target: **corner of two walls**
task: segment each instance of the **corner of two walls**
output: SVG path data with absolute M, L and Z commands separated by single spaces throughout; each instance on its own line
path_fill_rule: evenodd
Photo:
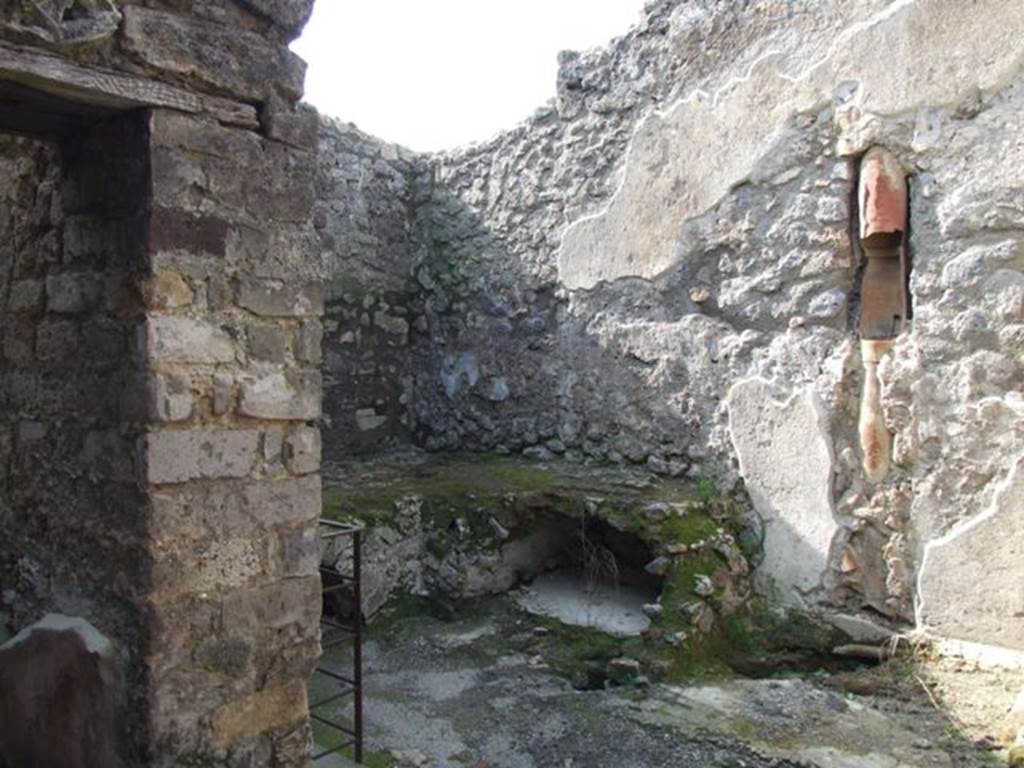
M 478 146 L 433 156 L 430 193 L 416 197 L 412 228 L 419 238 L 402 273 L 419 295 L 412 320 L 410 426 L 417 442 L 432 449 L 496 450 L 641 463 L 658 472 L 744 483 L 765 543 L 758 578 L 790 605 L 827 614 L 844 629 L 869 635 L 914 625 L 946 638 L 1024 648 L 1021 584 L 1012 552 L 1019 549 L 1024 220 L 1020 216 L 1023 82 L 1013 37 L 1024 29 L 1024 12 L 1011 3 L 992 0 L 992 13 L 979 14 L 924 2 L 831 7 L 776 20 L 753 7 L 694 10 L 677 2 L 653 6 L 642 24 L 610 49 L 562 57 L 558 101 L 519 127 Z M 876 144 L 892 150 L 910 177 L 913 320 L 879 367 L 883 416 L 893 440 L 891 472 L 873 484 L 863 474 L 857 428 L 863 369 L 854 332 L 860 259 L 851 240 L 856 158 Z M 936 76 L 926 61 L 962 62 Z

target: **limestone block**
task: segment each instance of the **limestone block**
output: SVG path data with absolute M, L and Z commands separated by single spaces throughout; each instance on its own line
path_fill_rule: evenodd
M 48 311 L 64 314 L 71 314 L 85 312 L 94 307 L 99 298 L 100 286 L 96 276 L 90 273 L 64 273 L 56 275 L 49 275 L 46 279 L 46 290 Z
M 1024 571 L 1021 564 L 1024 551 L 1024 455 L 1018 455 L 1005 479 L 1000 483 L 990 507 L 979 515 L 925 545 L 918 585 L 917 621 L 919 625 L 945 637 L 1024 650 Z
M 43 307 L 44 291 L 44 283 L 40 280 L 27 279 L 15 281 L 11 285 L 7 305 L 7 311 L 14 313 L 32 313 L 40 311 Z
M 313 0 L 241 0 L 242 4 L 273 21 L 275 25 L 288 33 L 289 37 L 297 37 L 302 28 L 308 20 L 313 10 Z
M 283 363 L 286 357 L 288 338 L 291 334 L 287 329 L 276 326 L 261 326 L 250 326 L 247 331 L 250 355 L 255 359 L 278 363 Z
M 276 373 L 258 378 L 250 378 L 242 382 L 239 413 L 255 418 L 279 420 L 311 420 L 319 417 L 321 400 L 321 380 L 319 372 L 309 371 L 290 371 L 285 373 Z
M 237 27 L 206 22 L 190 17 L 127 5 L 124 9 L 122 43 L 126 51 L 149 67 L 188 78 L 208 88 L 225 91 L 256 101 L 261 101 L 276 89 L 283 97 L 296 101 L 302 96 L 306 63 L 282 45 L 278 45 L 257 34 Z
M 213 378 L 213 388 L 212 409 L 214 416 L 222 416 L 230 412 L 233 405 L 234 397 L 234 378 L 230 374 L 224 373 L 216 373 Z
M 143 299 L 147 307 L 154 309 L 174 309 L 190 305 L 194 299 L 194 292 L 183 276 L 175 270 L 166 268 L 156 268 L 151 276 L 144 281 L 141 287 Z
M 298 361 L 318 366 L 322 360 L 323 326 L 318 322 L 310 321 L 303 324 L 295 333 L 294 346 L 294 355 Z
M 261 114 L 261 121 L 269 138 L 304 150 L 310 150 L 316 147 L 319 122 L 316 110 L 304 104 L 293 107 L 280 99 L 272 97 L 265 102 Z
M 229 539 L 253 534 L 255 530 L 315 521 L 320 514 L 321 492 L 319 475 L 312 474 L 301 477 L 277 479 L 246 479 L 233 482 L 227 481 L 210 484 L 189 484 L 163 487 L 150 493 L 153 505 L 152 535 L 158 538 L 181 539 L 187 537 Z
M 79 336 L 77 324 L 66 321 L 54 321 L 40 324 L 36 331 L 36 354 L 40 362 L 51 365 L 61 364 L 78 352 L 79 348 Z
M 147 390 L 149 402 L 149 416 L 160 422 L 173 422 L 187 420 L 193 414 L 194 400 L 191 381 L 187 377 L 158 375 L 152 377 L 147 383 Z
M 280 553 L 278 557 L 277 571 L 280 575 L 289 577 L 296 576 L 311 576 L 319 573 L 320 559 L 320 537 L 315 524 L 305 528 L 288 532 L 281 535 L 279 539 Z
M 293 474 L 302 475 L 317 471 L 320 467 L 321 459 L 321 438 L 319 429 L 312 427 L 302 427 L 290 430 L 285 440 L 284 455 L 286 465 Z
M 195 255 L 204 254 L 224 256 L 228 238 L 232 231 L 230 223 L 220 216 L 196 214 L 190 211 L 159 205 L 154 207 L 150 217 L 149 232 L 149 247 L 155 253 L 182 251 Z M 200 168 L 182 154 L 158 151 L 154 155 L 154 181 L 158 195 L 165 197 L 179 189 L 187 195 L 190 186 L 213 185 L 218 180 L 212 171 L 215 167 L 214 161 L 209 161 Z M 224 203 L 224 187 L 217 185 L 216 190 Z
M 214 745 L 223 749 L 273 730 L 291 730 L 305 721 L 307 709 L 305 681 L 296 680 L 277 687 L 259 691 L 246 697 L 223 705 L 213 713 L 211 724 Z
M 374 408 L 363 408 L 356 411 L 355 416 L 358 429 L 364 432 L 380 428 L 387 423 L 387 416 L 383 414 L 378 414 Z
M 154 361 L 180 363 L 222 363 L 234 361 L 236 356 L 235 344 L 229 334 L 221 328 L 204 321 L 186 317 L 170 316 L 149 316 L 145 323 L 145 337 L 147 356 Z
M 323 313 L 324 300 L 322 286 L 318 283 L 291 284 L 274 281 L 246 278 L 239 281 L 237 288 L 237 303 L 242 307 L 258 315 L 268 317 L 295 317 L 318 316 Z
M 256 430 L 196 429 L 192 430 L 163 430 L 148 433 L 143 439 L 143 460 L 145 468 L 145 480 L 152 484 L 177 483 L 198 479 L 245 477 L 251 473 L 257 456 L 260 433 Z
M 730 438 L 738 456 L 740 471 L 755 508 L 764 521 L 764 558 L 755 575 L 762 585 L 774 584 L 786 601 L 799 604 L 803 596 L 819 587 L 828 567 L 832 543 L 839 529 L 833 514 L 832 497 L 833 453 L 824 409 L 813 389 L 807 388 L 791 394 L 784 400 L 778 399 L 778 390 L 761 377 L 740 380 L 730 388 L 726 401 Z
M 152 568 L 152 582 L 154 591 L 161 595 L 206 592 L 235 588 L 248 583 L 261 575 L 265 566 L 260 554 L 260 543 L 249 538 L 230 539 L 226 540 L 208 538 L 201 542 L 188 542 L 184 547 L 176 545 L 173 539 L 159 541 L 155 553 Z
M 304 627 L 310 635 L 315 635 L 319 621 L 321 605 L 320 596 L 320 580 L 318 575 L 286 578 L 264 585 L 245 588 L 236 591 L 224 601 L 223 610 L 225 625 L 238 627 L 240 631 L 247 628 L 256 633 L 269 632 L 294 624 Z

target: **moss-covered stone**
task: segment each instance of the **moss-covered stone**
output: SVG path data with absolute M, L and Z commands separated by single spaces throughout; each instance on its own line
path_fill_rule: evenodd
M 476 554 L 497 553 L 509 542 L 527 536 L 555 518 L 572 530 L 576 520 L 597 519 L 640 540 L 665 565 L 659 611 L 643 637 L 625 639 L 545 620 L 546 633 L 519 639 L 523 652 L 540 652 L 549 664 L 582 688 L 602 683 L 609 660 L 623 655 L 637 659 L 648 677 L 674 680 L 729 671 L 726 660 L 749 652 L 763 637 L 753 616 L 738 608 L 746 594 L 747 565 L 737 547 L 737 521 L 745 502 L 742 492 L 720 493 L 707 483 L 660 478 L 642 470 L 592 466 L 498 455 L 407 453 L 329 466 L 324 494 L 324 516 L 336 520 L 361 522 L 371 529 L 400 530 L 411 503 L 416 505 L 424 557 L 457 570 Z M 440 594 L 433 600 L 402 598 L 390 613 L 399 615 L 461 613 L 450 605 L 453 595 Z M 704 594 L 694 592 L 700 580 Z

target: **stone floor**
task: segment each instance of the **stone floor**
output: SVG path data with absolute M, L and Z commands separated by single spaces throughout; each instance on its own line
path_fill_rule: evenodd
M 973 741 L 984 722 L 968 728 L 934 700 L 940 684 L 930 681 L 927 695 L 920 684 L 932 672 L 905 662 L 836 672 L 816 671 L 753 679 L 721 674 L 684 685 L 651 684 L 643 680 L 582 690 L 573 687 L 573 663 L 601 662 L 606 636 L 592 629 L 568 628 L 554 620 L 525 613 L 510 596 L 478 601 L 447 617 L 431 615 L 412 605 L 401 606 L 372 628 L 366 650 L 368 753 L 365 763 L 374 766 L 429 766 L 433 768 L 764 768 L 969 768 L 1002 765 L 984 739 Z M 335 655 L 324 662 L 344 669 L 346 659 Z M 346 760 L 331 758 L 316 765 L 350 765 Z M 330 744 L 328 733 L 316 731 L 321 744 Z

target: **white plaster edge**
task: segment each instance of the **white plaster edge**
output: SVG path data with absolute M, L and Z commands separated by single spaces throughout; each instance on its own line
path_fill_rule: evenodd
M 36 630 L 46 630 L 58 632 L 69 631 L 78 634 L 86 648 L 89 652 L 110 658 L 114 649 L 111 641 L 96 629 L 93 625 L 83 618 L 79 617 L 72 617 L 61 614 L 52 613 L 46 615 L 39 621 L 25 628 L 1 646 L 0 650 L 7 650 L 28 640 Z
M 1024 461 L 1024 452 L 1010 461 L 1011 469 L 997 487 L 988 508 L 976 516 L 956 525 L 941 537 L 931 540 L 924 545 L 921 561 L 915 581 L 916 590 L 915 601 L 915 624 L 920 632 L 929 632 L 923 617 L 925 606 L 923 594 L 923 580 L 928 568 L 928 562 L 933 549 L 948 545 L 960 537 L 978 527 L 1001 511 L 1001 501 L 1004 494 L 1009 492 L 1016 479 L 1018 468 Z
M 560 233 L 559 246 L 555 254 L 555 262 L 559 275 L 559 282 L 563 284 L 561 262 L 565 242 L 571 231 L 589 222 L 605 216 L 610 212 L 626 186 L 632 156 L 636 150 L 636 137 L 653 120 L 664 120 L 679 108 L 699 100 L 710 101 L 712 106 L 717 106 L 727 92 L 750 80 L 757 69 L 765 62 L 773 58 L 783 60 L 793 52 L 772 48 L 754 58 L 743 73 L 731 77 L 711 92 L 704 88 L 698 87 L 664 107 L 650 111 L 639 120 L 631 132 L 626 153 L 621 161 L 622 175 L 614 192 L 600 209 L 566 223 Z M 826 64 L 853 37 L 884 22 L 904 9 L 917 4 L 919 0 L 897 0 L 897 2 L 871 15 L 866 19 L 852 23 L 839 34 L 823 56 L 805 67 L 797 74 L 790 74 L 777 66 L 774 73 L 781 79 L 796 84 L 808 80 L 815 71 Z M 569 290 L 592 290 L 607 280 L 601 280 L 590 285 L 573 285 Z M 720 198 L 689 219 L 697 218 L 719 202 Z M 656 275 L 621 275 L 649 280 Z M 742 181 L 742 177 L 733 182 L 730 187 Z M 827 100 L 823 95 L 820 104 Z
M 924 634 L 941 657 L 960 658 L 973 663 L 983 669 L 993 669 L 1024 670 L 1024 651 L 1017 650 L 974 642 L 941 637 L 934 637 Z
M 824 435 L 830 463 L 833 467 L 827 482 L 828 511 L 837 530 L 829 544 L 828 563 L 834 559 L 834 548 L 845 527 L 837 515 L 835 495 L 835 475 L 834 468 L 837 460 L 831 430 L 831 422 L 823 401 L 814 384 L 808 383 L 784 395 L 780 391 L 778 396 L 771 393 L 766 402 L 773 404 L 780 409 L 787 409 L 799 398 L 807 394 L 815 419 L 815 425 Z M 746 484 L 746 474 L 743 457 L 735 442 L 733 412 L 730 403 L 734 389 L 744 383 L 761 382 L 771 391 L 780 390 L 785 387 L 777 381 L 756 374 L 736 380 L 729 388 L 723 401 L 726 407 L 729 441 L 737 461 L 737 471 Z M 826 567 L 820 577 L 817 585 L 806 590 L 793 585 L 790 590 L 791 602 L 784 598 L 783 602 L 799 609 L 809 611 L 815 608 L 814 595 L 822 591 L 830 569 Z M 762 509 L 767 508 L 778 518 L 778 511 L 774 504 L 769 503 L 760 492 L 747 486 L 747 490 L 756 514 L 760 517 L 762 527 L 769 524 Z M 771 578 L 759 575 L 760 565 L 752 572 L 755 579 L 771 590 L 777 588 Z

